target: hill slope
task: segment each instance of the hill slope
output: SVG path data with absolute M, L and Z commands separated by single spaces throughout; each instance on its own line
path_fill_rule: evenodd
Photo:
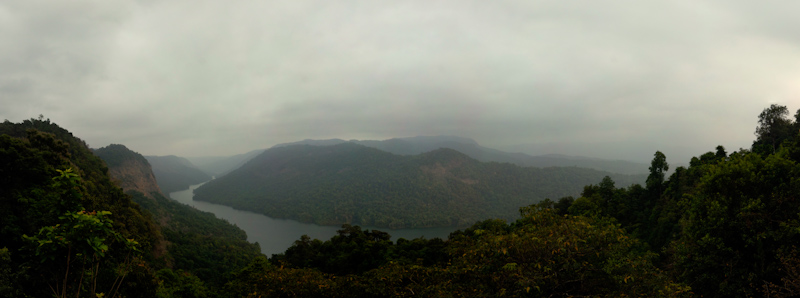
M 212 177 L 202 171 L 195 166 L 188 160 L 184 158 L 172 155 L 168 156 L 144 156 L 152 167 L 152 170 L 159 185 L 164 193 L 168 194 L 172 192 L 188 189 L 190 185 L 198 184 L 210 180 Z
M 175 270 L 184 270 L 196 275 L 214 289 L 221 287 L 224 282 L 221 274 L 245 266 L 251 259 L 260 254 L 259 245 L 247 242 L 247 235 L 243 230 L 207 212 L 203 212 L 165 197 L 159 192 L 148 193 L 147 198 L 138 188 L 127 188 L 127 185 L 120 185 L 132 198 L 153 216 L 154 220 L 161 226 L 167 244 L 161 249 L 165 249 L 167 263 Z M 123 145 L 114 145 L 96 150 L 109 166 L 109 174 L 118 180 L 124 180 L 114 174 L 125 174 L 127 179 L 140 180 L 145 178 L 132 176 L 126 168 L 149 169 L 148 161 L 140 154 L 130 150 Z M 153 172 L 141 173 L 145 177 L 153 177 Z M 166 157 L 168 161 L 182 160 Z M 226 247 L 222 251 L 219 247 Z
M 556 198 L 579 194 L 585 184 L 598 183 L 605 175 L 610 175 L 623 186 L 641 179 L 637 176 L 619 175 L 588 169 L 570 167 L 558 168 L 525 168 L 505 163 L 482 163 L 452 149 L 440 149 L 414 156 L 397 155 L 353 143 L 343 143 L 330 146 L 296 145 L 269 149 L 240 168 L 223 177 L 211 181 L 195 190 L 195 199 L 231 206 L 260 213 L 277 218 L 288 218 L 325 225 L 358 224 L 393 228 L 455 226 L 465 226 L 486 218 L 516 218 L 519 207 L 535 203 L 545 198 Z

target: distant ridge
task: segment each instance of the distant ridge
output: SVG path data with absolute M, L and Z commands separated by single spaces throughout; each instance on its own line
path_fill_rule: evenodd
M 172 155 L 168 156 L 144 156 L 152 167 L 153 172 L 157 181 L 163 192 L 168 194 L 172 192 L 188 189 L 190 185 L 198 184 L 210 180 L 212 177 L 199 169 L 188 160 L 184 158 Z
M 228 173 L 238 168 L 254 157 L 262 153 L 266 149 L 261 149 L 255 150 L 243 154 L 239 154 L 231 156 L 217 156 L 195 157 L 187 157 L 187 159 L 193 163 L 199 169 L 211 176 L 219 177 Z
M 506 162 L 522 166 L 541 167 L 579 167 L 624 174 L 647 174 L 649 165 L 630 161 L 604 159 L 554 154 L 532 156 L 524 153 L 512 153 L 482 146 L 472 139 L 455 136 L 417 136 L 404 138 L 395 138 L 384 140 L 353 140 L 347 141 L 340 139 L 315 140 L 309 139 L 301 141 L 276 145 L 272 148 L 303 144 L 318 146 L 327 146 L 350 142 L 378 149 L 398 155 L 414 155 L 442 148 L 448 148 L 456 150 L 482 162 Z

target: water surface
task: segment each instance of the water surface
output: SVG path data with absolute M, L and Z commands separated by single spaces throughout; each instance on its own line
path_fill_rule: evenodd
M 169 193 L 170 197 L 177 201 L 194 207 L 199 210 L 213 213 L 218 217 L 236 225 L 247 233 L 249 242 L 259 243 L 262 252 L 268 256 L 283 252 L 304 234 L 316 239 L 328 240 L 341 228 L 337 226 L 322 226 L 314 224 L 302 223 L 294 220 L 274 219 L 261 214 L 234 209 L 228 206 L 193 200 L 193 190 L 203 184 L 192 185 L 188 190 Z M 387 232 L 392 235 L 392 241 L 401 238 L 412 239 L 421 237 L 430 238 L 440 237 L 446 239 L 449 233 L 457 229 L 452 227 L 440 228 L 410 229 L 401 229 L 395 230 L 363 226 L 362 229 L 376 229 Z

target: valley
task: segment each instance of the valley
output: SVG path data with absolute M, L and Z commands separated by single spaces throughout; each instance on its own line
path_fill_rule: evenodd
M 235 225 L 247 233 L 247 240 L 252 243 L 258 243 L 262 253 L 268 256 L 282 253 L 304 234 L 314 239 L 328 239 L 335 236 L 340 227 L 336 226 L 324 226 L 308 223 L 303 223 L 293 220 L 271 218 L 261 214 L 235 209 L 231 207 L 202 201 L 193 200 L 193 190 L 203 184 L 193 185 L 189 189 L 170 193 L 170 198 L 178 202 L 195 208 L 201 211 L 213 213 L 217 217 Z M 391 240 L 396 241 L 400 238 L 411 239 L 423 237 L 428 239 L 436 238 L 446 239 L 450 233 L 457 229 L 450 227 L 442 228 L 404 229 L 387 230 L 392 236 Z M 378 229 L 377 227 L 361 226 L 365 229 Z

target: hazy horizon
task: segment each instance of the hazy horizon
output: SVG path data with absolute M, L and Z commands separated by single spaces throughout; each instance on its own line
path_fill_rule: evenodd
M 362 0 L 326 1 L 191 1 L 12 0 L 0 2 L 0 120 L 17 122 L 43 115 L 97 148 L 120 143 L 144 155 L 229 156 L 305 139 L 379 140 L 422 135 L 451 135 L 472 138 L 483 146 L 509 151 L 523 143 L 536 154 L 558 154 L 647 162 L 656 150 L 664 152 L 671 163 L 683 163 L 722 144 L 729 152 L 751 146 L 759 112 L 773 103 L 787 106 L 793 115 L 800 105 L 800 20 L 793 12 L 800 11 L 800 2 L 696 1 L 487 1 L 467 0 L 374 2 Z

